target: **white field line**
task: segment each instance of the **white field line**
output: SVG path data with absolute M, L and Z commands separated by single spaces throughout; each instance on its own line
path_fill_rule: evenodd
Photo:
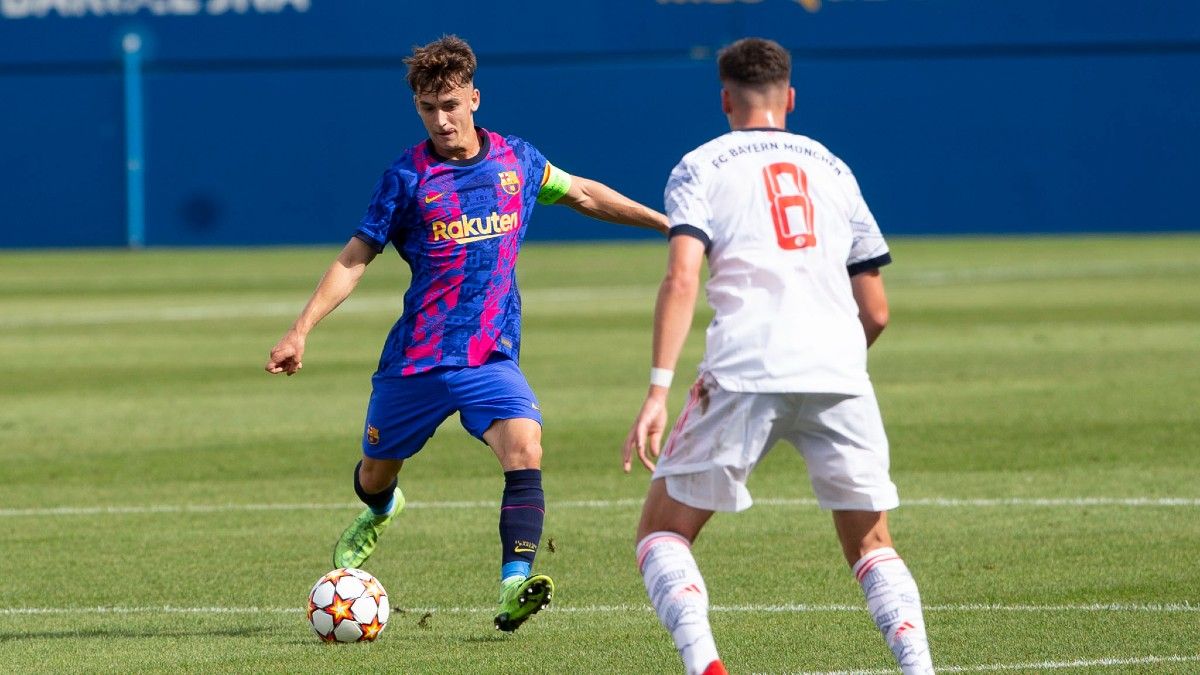
M 0 318 L 0 328 L 17 328 L 47 326 L 74 326 L 148 322 L 174 322 L 253 318 L 294 317 L 303 307 L 303 300 L 269 302 L 240 300 L 233 297 L 225 303 L 184 306 L 148 307 L 135 305 L 101 309 L 89 309 L 72 306 L 50 311 L 44 310 L 22 313 L 7 311 Z M 522 293 L 526 313 L 538 314 L 544 306 L 567 312 L 602 311 L 605 306 L 614 306 L 624 312 L 631 302 L 644 301 L 647 312 L 653 307 L 655 286 L 599 286 L 592 287 L 538 289 Z M 403 290 L 387 295 L 365 295 L 348 298 L 336 311 L 337 315 L 388 312 L 400 316 Z
M 1053 267 L 1007 266 L 952 269 L 925 269 L 911 268 L 896 271 L 889 275 L 890 282 L 932 286 L 971 282 L 1026 281 L 1065 279 L 1079 279 L 1097 277 L 1119 277 L 1135 274 L 1192 271 L 1200 271 L 1200 266 L 1193 262 L 1167 262 L 1160 264 L 1151 264 L 1123 262 L 1095 262 L 1071 266 Z M 886 268 L 883 274 L 888 275 Z
M 938 673 L 958 673 L 1008 671 L 1017 671 L 1038 672 L 1048 670 L 1083 668 L 1112 668 L 1159 664 L 1200 662 L 1200 656 L 1153 656 L 1122 658 L 1080 659 L 1069 661 L 1049 661 L 1014 664 L 988 664 L 969 666 L 936 666 Z M 894 669 L 804 672 L 798 675 L 892 675 L 898 671 Z
M 250 503 L 108 506 L 78 507 L 14 508 L 0 509 L 0 517 L 28 517 L 203 513 L 359 509 L 362 505 L 356 502 L 333 503 Z M 934 498 L 903 500 L 901 506 L 944 508 L 1050 507 L 1176 507 L 1193 508 L 1200 507 L 1200 498 L 1125 498 L 1082 497 L 1078 498 L 999 498 L 995 499 L 949 498 Z M 619 499 L 615 500 L 592 500 L 552 501 L 550 507 L 567 509 L 586 508 L 595 509 L 640 507 L 643 501 L 639 499 Z M 408 502 L 406 509 L 494 509 L 499 505 L 497 501 L 440 501 L 436 502 Z M 768 507 L 817 506 L 815 499 L 766 499 L 754 500 L 756 505 Z
M 82 309 L 72 306 L 53 311 L 41 311 L 22 314 L 10 311 L 0 318 L 0 328 L 21 328 L 25 327 L 103 325 L 126 323 L 198 321 L 264 317 L 284 317 L 297 314 L 303 306 L 297 302 L 246 302 L 232 299 L 221 304 L 160 307 L 131 306 L 103 309 Z M 347 300 L 338 310 L 339 314 L 354 313 L 367 313 L 389 309 L 399 312 L 402 298 L 398 295 L 394 297 L 360 297 Z
M 46 326 L 97 325 L 138 322 L 169 322 L 253 318 L 292 317 L 300 311 L 304 301 L 240 301 L 232 297 L 228 302 L 191 306 L 149 307 L 134 305 L 105 309 L 89 309 L 72 306 L 50 311 L 20 313 L 6 310 L 0 318 L 0 329 Z M 1048 269 L 1017 266 L 939 270 L 935 269 L 897 272 L 890 275 L 891 283 L 925 286 L 947 285 L 973 281 L 982 282 L 1110 277 L 1149 272 L 1197 270 L 1198 265 L 1191 263 L 1166 263 L 1152 266 L 1132 263 L 1095 263 Z M 526 312 L 537 314 L 546 304 L 558 311 L 602 311 L 606 303 L 617 303 L 623 312 L 628 302 L 645 301 L 647 312 L 653 305 L 655 286 L 588 286 L 590 287 L 533 289 L 522 292 Z M 399 313 L 402 305 L 402 289 L 393 294 L 353 296 L 337 309 L 337 314 L 363 314 L 388 310 Z
M 197 607 L 149 606 L 145 607 L 42 607 L 0 608 L 0 616 L 123 615 L 141 614 L 152 615 L 173 614 L 188 615 L 277 614 L 301 616 L 303 608 L 263 607 Z M 1180 655 L 1141 657 L 1082 659 L 1011 664 L 986 664 L 966 666 L 938 665 L 938 671 L 945 673 L 960 673 L 1006 671 L 1036 671 L 1078 668 L 1109 668 L 1161 664 L 1200 663 L 1200 656 Z M 1200 612 L 1200 604 L 1149 604 L 1113 603 L 1108 604 L 1056 605 L 1006 605 L 990 604 L 932 605 L 924 608 L 927 613 L 960 612 L 1036 612 L 1053 613 L 1088 612 L 1151 612 L 1160 613 L 1183 612 Z M 737 613 L 762 612 L 810 613 L 828 612 L 864 612 L 861 605 L 751 605 L 729 606 L 715 605 L 709 611 Z M 647 605 L 618 605 L 614 606 L 558 606 L 550 610 L 556 613 L 581 614 L 602 614 L 638 612 L 649 613 L 653 610 Z M 494 609 L 483 607 L 431 608 L 396 608 L 392 612 L 412 614 L 490 614 Z M 800 675 L 892 675 L 896 669 L 805 672 Z
M 1200 613 L 1200 604 L 1184 603 L 1110 603 L 1041 605 L 967 604 L 931 605 L 924 607 L 924 611 L 931 613 L 978 613 L 982 612 L 1049 613 Z M 25 607 L 0 608 L 0 616 L 50 615 L 157 614 L 184 614 L 207 615 L 270 613 L 272 614 L 302 614 L 305 609 L 298 607 L 231 607 L 227 606 L 181 607 L 167 606 Z M 787 604 L 783 605 L 712 605 L 708 611 L 720 613 L 765 613 L 788 614 L 828 613 L 858 613 L 866 611 L 865 605 L 818 604 Z M 571 614 L 604 614 L 608 613 L 653 612 L 649 605 L 628 604 L 624 605 L 554 606 L 552 612 Z M 493 607 L 425 607 L 393 608 L 394 612 L 448 614 L 478 614 L 495 612 Z

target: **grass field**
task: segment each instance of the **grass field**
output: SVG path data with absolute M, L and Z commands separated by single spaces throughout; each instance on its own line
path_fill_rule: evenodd
M 648 477 L 620 473 L 619 447 L 645 390 L 653 300 L 664 257 L 661 245 L 527 245 L 520 267 L 526 310 L 523 367 L 543 403 L 549 512 L 539 567 L 559 583 L 554 606 L 511 636 L 491 629 L 499 551 L 495 531 L 502 476 L 490 452 L 451 420 L 401 475 L 410 505 L 368 565 L 402 609 L 375 645 L 320 645 L 300 611 L 311 583 L 329 568 L 332 542 L 358 509 L 350 484 L 369 381 L 384 334 L 398 313 L 407 272 L 393 253 L 374 263 L 355 296 L 314 332 L 299 377 L 272 377 L 261 371 L 268 351 L 299 309 L 335 250 L 0 253 L 0 661 L 7 671 L 537 673 L 669 673 L 681 670 L 669 638 L 649 609 L 632 557 L 633 529 Z M 892 442 L 893 474 L 906 504 L 893 514 L 893 533 L 922 590 L 935 661 L 944 671 L 1200 673 L 1200 237 L 895 240 L 896 264 L 886 270 L 893 323 L 870 354 L 872 371 Z M 813 505 L 801 459 L 780 446 L 751 480 L 757 507 L 736 516 L 717 516 L 695 548 L 710 589 L 717 642 L 733 673 L 892 672 L 893 664 L 837 548 L 828 515 Z M 703 332 L 695 329 L 679 371 L 691 371 L 701 354 Z M 689 377 L 678 377 L 671 408 L 678 411 Z

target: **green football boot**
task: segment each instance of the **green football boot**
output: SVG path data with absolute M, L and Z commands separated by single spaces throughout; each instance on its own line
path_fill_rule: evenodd
M 507 632 L 513 632 L 534 614 L 550 604 L 554 588 L 553 580 L 545 575 L 537 574 L 523 580 L 510 582 L 502 587 L 500 599 L 500 611 L 495 617 L 494 622 L 497 629 Z
M 364 509 L 349 527 L 345 529 L 334 548 L 333 559 L 334 566 L 340 568 L 360 568 L 371 555 L 375 549 L 379 536 L 397 514 L 404 508 L 405 499 L 400 489 L 395 489 L 395 503 L 391 511 L 384 515 L 377 515 L 369 508 Z

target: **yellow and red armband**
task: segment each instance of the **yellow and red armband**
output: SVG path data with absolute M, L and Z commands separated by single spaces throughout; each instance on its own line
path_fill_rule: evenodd
M 571 184 L 571 175 L 547 162 L 544 172 L 537 200 L 541 204 L 554 204 L 569 191 Z

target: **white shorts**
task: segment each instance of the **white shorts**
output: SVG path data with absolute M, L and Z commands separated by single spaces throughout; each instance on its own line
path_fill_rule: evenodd
M 665 478 L 668 493 L 673 499 L 696 508 L 719 511 L 740 511 L 752 506 L 752 497 L 744 484 L 754 467 L 779 440 L 786 440 L 799 450 L 806 463 L 811 483 L 820 507 L 833 510 L 886 511 L 899 506 L 897 490 L 889 475 L 888 443 L 874 394 L 856 395 L 812 393 L 749 393 L 722 390 L 711 375 L 702 374 L 693 388 L 658 461 L 653 478 Z

